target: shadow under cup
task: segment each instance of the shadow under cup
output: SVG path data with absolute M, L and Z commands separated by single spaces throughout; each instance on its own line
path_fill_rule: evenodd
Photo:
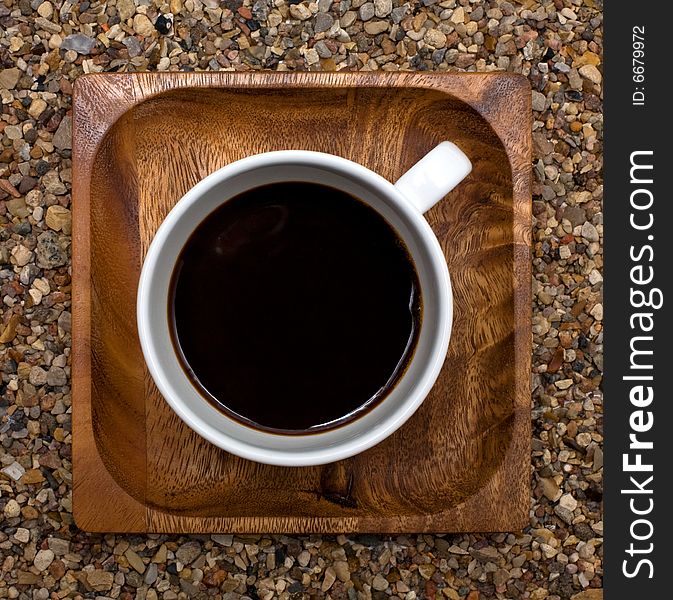
M 171 212 L 157 232 L 144 263 L 138 295 L 138 322 L 142 348 L 151 374 L 163 396 L 177 414 L 195 431 L 213 443 L 240 456 L 272 464 L 296 465 L 329 462 L 355 454 L 382 440 L 410 417 L 428 393 L 438 374 L 445 357 L 451 330 L 452 306 L 450 283 L 444 255 L 435 236 L 422 215 L 391 183 L 362 166 L 334 156 L 289 151 L 276 153 L 272 160 L 262 155 L 242 160 L 211 175 L 192 188 Z M 303 181 L 336 189 L 362 201 L 382 217 L 398 234 L 413 261 L 422 299 L 422 319 L 413 354 L 399 378 L 386 391 L 385 398 L 360 412 L 352 420 L 312 432 L 275 432 L 250 426 L 205 399 L 202 386 L 195 385 L 193 378 L 185 372 L 185 361 L 174 345 L 171 322 L 172 277 L 182 249 L 203 220 L 226 201 L 254 188 L 289 181 Z

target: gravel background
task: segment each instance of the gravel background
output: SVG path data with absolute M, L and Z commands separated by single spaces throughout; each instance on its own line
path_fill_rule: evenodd
M 115 0 L 74 3 L 70 0 L 0 0 L 0 313 L 0 598 L 237 598 L 400 598 L 596 600 L 602 598 L 602 303 L 602 183 L 602 0 L 522 1 L 438 0 L 322 0 L 312 3 L 289 0 Z M 534 129 L 533 337 L 533 436 L 530 525 L 522 534 L 376 537 L 196 536 L 152 536 L 84 535 L 73 526 L 71 513 L 70 314 L 71 89 L 73 80 L 82 72 L 262 68 L 282 70 L 510 70 L 528 75 L 533 89 Z

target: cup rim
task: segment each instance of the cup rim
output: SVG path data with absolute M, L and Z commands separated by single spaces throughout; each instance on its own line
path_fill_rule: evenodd
M 320 152 L 301 150 L 280 150 L 250 156 L 229 164 L 210 174 L 185 193 L 168 214 L 157 230 L 143 261 L 137 295 L 137 323 L 141 348 L 150 373 L 162 396 L 176 414 L 194 431 L 215 445 L 240 457 L 262 463 L 281 466 L 307 466 L 324 464 L 350 457 L 374 446 L 393 433 L 409 419 L 425 399 L 436 380 L 446 357 L 452 328 L 453 302 L 450 278 L 443 250 L 430 226 L 422 214 L 393 184 L 377 173 L 359 164 L 342 157 Z M 230 436 L 193 413 L 172 386 L 161 363 L 150 325 L 152 276 L 158 264 L 162 249 L 170 240 L 170 233 L 191 206 L 209 191 L 235 176 L 261 167 L 299 165 L 330 169 L 355 180 L 365 181 L 379 193 L 394 201 L 394 207 L 418 234 L 430 257 L 440 296 L 436 332 L 436 350 L 422 367 L 422 374 L 416 388 L 381 425 L 357 437 L 349 437 L 345 433 L 341 442 L 320 448 L 288 451 L 260 447 Z M 278 433 L 252 429 L 266 436 L 316 439 L 336 430 L 329 430 L 288 436 Z M 348 432 L 349 427 L 360 420 L 356 419 L 335 429 L 344 432 Z M 234 420 L 226 417 L 241 427 L 249 427 Z M 187 375 L 181 371 L 181 376 L 188 380 Z

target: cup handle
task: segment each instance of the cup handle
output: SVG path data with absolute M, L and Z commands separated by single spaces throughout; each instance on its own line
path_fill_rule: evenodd
M 472 164 L 466 155 L 453 143 L 445 141 L 440 143 L 397 180 L 395 186 L 421 213 L 425 213 L 437 203 L 466 177 L 472 171 Z

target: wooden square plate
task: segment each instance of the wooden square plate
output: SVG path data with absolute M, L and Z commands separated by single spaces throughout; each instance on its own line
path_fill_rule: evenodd
M 529 508 L 530 421 L 530 220 L 531 116 L 530 89 L 525 78 L 511 74 L 343 73 L 150 73 L 88 75 L 76 81 L 74 103 L 73 361 L 74 511 L 77 524 L 85 530 L 128 532 L 442 532 L 516 530 L 526 525 Z M 359 456 L 318 468 L 280 468 L 257 464 L 232 456 L 202 439 L 179 420 L 160 396 L 145 368 L 136 329 L 135 299 L 142 259 L 161 220 L 185 192 L 212 171 L 248 155 L 279 149 L 307 149 L 332 153 L 362 163 L 393 182 L 440 141 L 457 142 L 475 165 L 471 176 L 426 215 L 444 249 L 452 278 L 455 302 L 454 328 L 447 359 L 434 389 L 414 417 L 389 439 Z

